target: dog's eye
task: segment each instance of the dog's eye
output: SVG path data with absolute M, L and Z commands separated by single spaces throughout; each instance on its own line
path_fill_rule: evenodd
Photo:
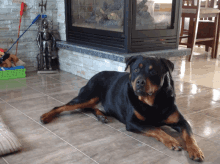
M 138 68 L 134 69 L 135 74 L 136 73 L 140 71 L 139 70 L 141 69 Z
M 154 70 L 153 70 L 151 71 L 150 72 L 151 75 L 156 75 L 158 73 Z

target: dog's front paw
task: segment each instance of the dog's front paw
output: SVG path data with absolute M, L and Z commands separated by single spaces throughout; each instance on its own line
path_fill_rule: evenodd
M 101 121 L 103 123 L 108 123 L 108 118 L 107 120 L 106 116 L 100 115 L 97 116 L 98 121 Z
M 172 150 L 181 151 L 182 149 L 182 148 L 179 142 L 174 138 L 170 138 L 169 140 L 166 140 L 163 142 L 165 146 Z
M 193 160 L 201 162 L 203 161 L 205 157 L 203 153 L 200 148 L 196 145 L 195 144 L 187 147 L 187 151 L 189 155 L 189 157 Z

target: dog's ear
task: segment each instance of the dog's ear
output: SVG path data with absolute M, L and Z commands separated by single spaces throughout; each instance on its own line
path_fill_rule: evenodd
M 126 65 L 125 72 L 127 70 L 129 66 L 133 63 L 139 58 L 143 58 L 143 56 L 139 55 L 137 56 L 131 56 L 130 58 L 126 59 Z
M 164 72 L 166 73 L 165 76 L 164 81 L 165 85 L 167 85 L 166 89 L 165 87 L 164 89 L 167 94 L 168 97 L 175 97 L 175 91 L 173 85 L 174 85 L 173 82 L 171 73 L 173 72 L 174 68 L 174 64 L 169 60 L 162 58 L 160 59 L 162 63 L 165 67 L 165 68 Z
M 161 61 L 165 66 L 166 72 L 169 71 L 170 73 L 173 72 L 174 68 L 174 65 L 170 60 L 163 58 L 160 59 Z

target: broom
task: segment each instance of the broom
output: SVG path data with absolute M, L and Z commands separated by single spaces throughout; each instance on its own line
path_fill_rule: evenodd
M 22 33 L 23 34 L 19 36 L 19 37 L 14 43 L 7 51 L 8 52 L 4 52 L 6 53 L 0 58 L 0 62 L 1 62 L 7 59 L 9 56 L 6 58 L 6 56 L 5 56 L 11 49 L 16 43 L 24 34 L 26 32 L 27 32 L 28 29 L 39 19 L 41 15 L 39 14 L 33 21 L 29 27 Z
M 20 14 L 20 19 L 18 33 L 18 37 L 19 39 L 20 31 L 21 21 L 24 9 L 24 4 L 22 1 L 21 5 Z M 15 55 L 17 56 L 17 54 L 18 42 L 17 43 L 16 47 L 16 51 Z

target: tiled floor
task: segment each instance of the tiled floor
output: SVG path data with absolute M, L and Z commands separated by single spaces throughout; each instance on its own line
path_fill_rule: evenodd
M 40 116 L 52 108 L 66 103 L 78 94 L 79 88 L 86 84 L 87 80 L 65 72 L 61 72 L 56 75 L 37 75 L 36 72 L 28 72 L 25 79 L 8 80 L 0 85 L 0 112 L 5 122 L 21 141 L 23 148 L 21 152 L 4 156 L 0 160 L 0 164 L 87 164 L 93 163 L 108 164 L 147 164 L 159 164 L 198 163 L 190 160 L 186 151 L 177 152 L 169 150 L 161 143 L 152 138 L 147 137 L 126 131 L 124 125 L 111 117 L 109 124 L 103 124 L 97 121 L 91 113 L 81 113 L 81 111 L 69 112 L 63 113 L 51 123 L 42 126 L 39 120 Z M 203 151 L 206 157 L 203 163 L 208 164 L 212 163 L 219 164 L 220 158 L 220 99 L 219 66 L 218 61 L 212 60 L 209 61 L 204 55 L 199 57 L 195 57 L 193 62 L 189 63 L 181 58 L 173 58 L 175 61 L 175 68 L 174 75 L 177 98 L 177 104 L 184 115 L 192 127 L 198 144 Z M 181 141 L 177 132 L 164 128 L 169 134 Z

